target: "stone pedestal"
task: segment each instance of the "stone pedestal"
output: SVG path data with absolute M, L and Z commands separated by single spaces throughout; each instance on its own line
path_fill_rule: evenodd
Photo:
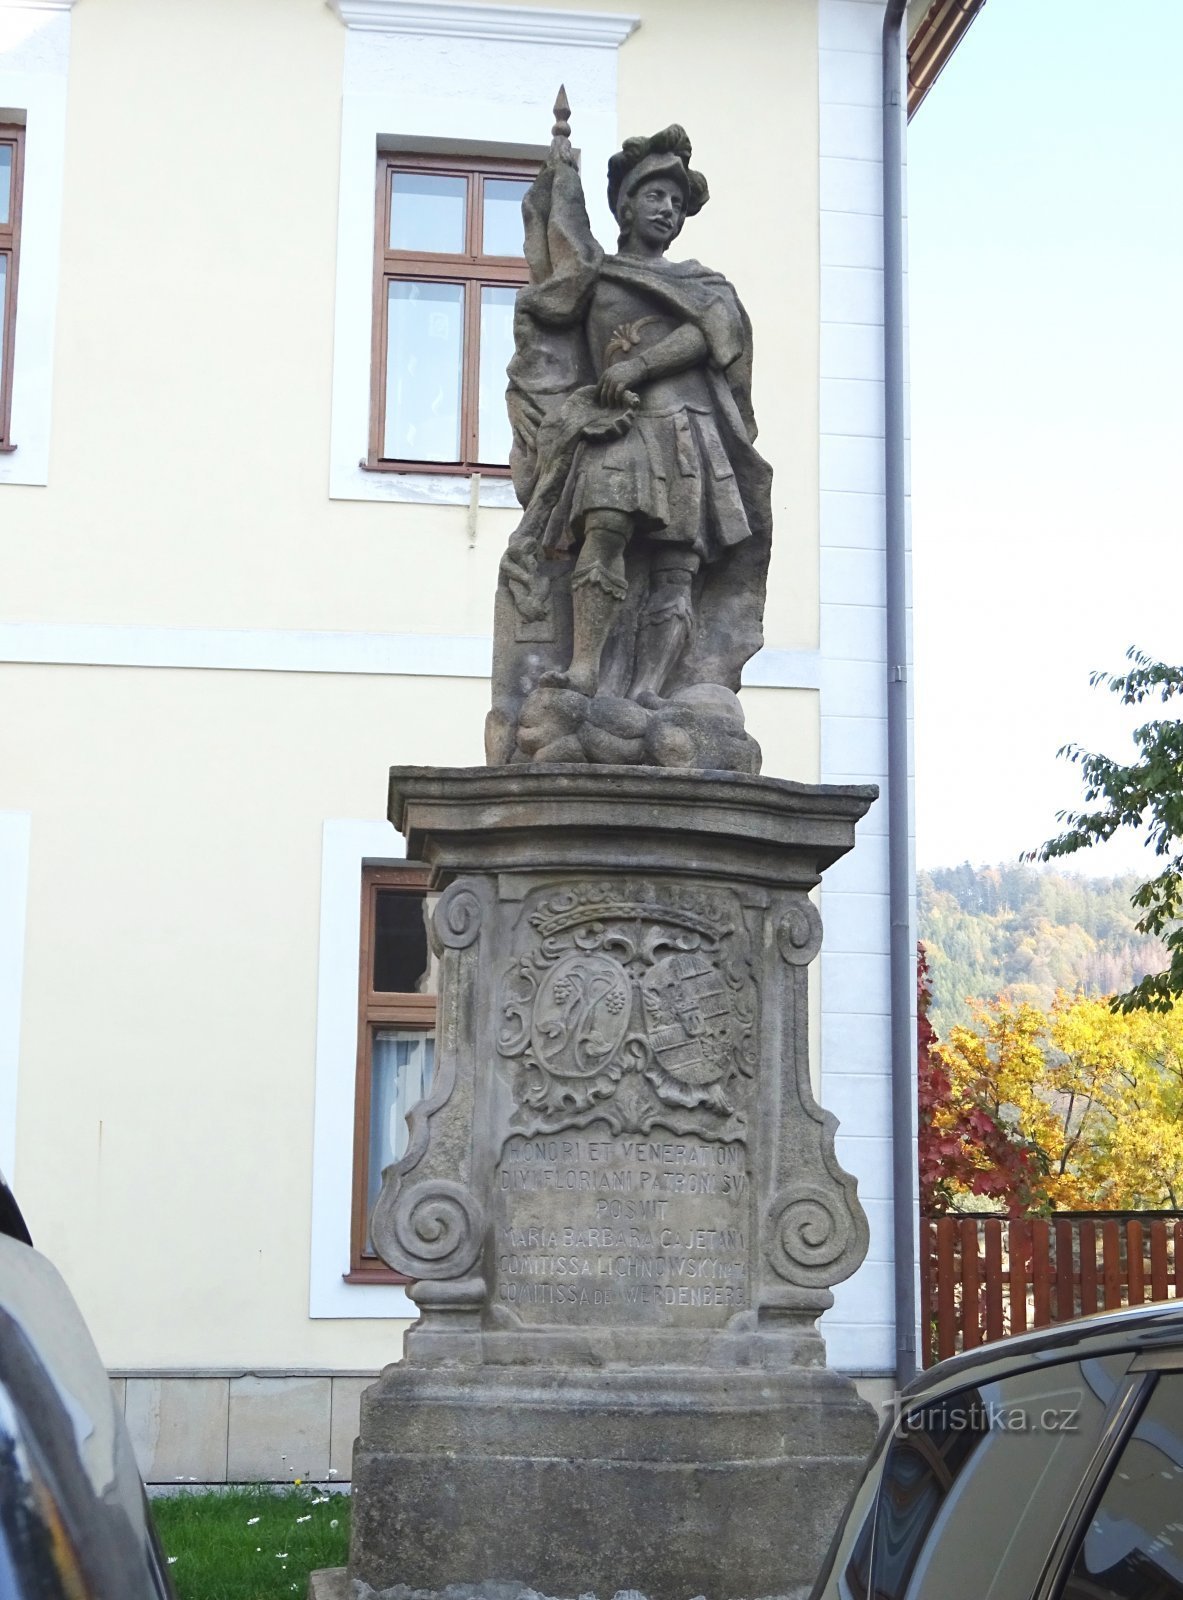
M 867 1251 L 867 1221 L 832 1149 L 836 1120 L 814 1101 L 807 1062 L 807 968 L 821 944 L 820 918 L 808 895 L 827 866 L 848 849 L 875 790 L 649 768 L 541 767 L 393 771 L 390 815 L 442 890 L 430 926 L 440 965 L 435 1079 L 429 1098 L 411 1113 L 408 1153 L 386 1172 L 371 1231 L 383 1258 L 412 1277 L 421 1317 L 408 1336 L 406 1356 L 365 1393 L 355 1454 L 351 1578 L 376 1590 L 511 1581 L 557 1596 L 636 1589 L 658 1600 L 791 1594 L 810 1584 L 874 1434 L 874 1417 L 847 1381 L 827 1369 L 816 1319 L 832 1302 L 829 1286 L 854 1271 Z

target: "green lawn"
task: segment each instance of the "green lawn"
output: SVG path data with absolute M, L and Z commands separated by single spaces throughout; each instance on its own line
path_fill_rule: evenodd
M 152 1511 L 179 1600 L 304 1600 L 311 1570 L 344 1565 L 347 1557 L 350 1505 L 348 1495 L 327 1495 L 309 1486 L 287 1488 L 276 1492 L 262 1486 L 210 1493 L 186 1494 L 153 1500 Z

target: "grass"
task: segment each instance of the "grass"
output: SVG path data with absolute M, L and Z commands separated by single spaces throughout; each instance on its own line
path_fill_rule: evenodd
M 346 1564 L 351 1504 L 347 1495 L 328 1495 L 307 1486 L 279 1489 L 249 1486 L 220 1492 L 185 1494 L 153 1500 L 153 1515 L 179 1600 L 300 1600 L 304 1600 L 311 1570 Z

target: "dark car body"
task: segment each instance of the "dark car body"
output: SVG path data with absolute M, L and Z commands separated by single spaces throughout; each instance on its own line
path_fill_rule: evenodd
M 1057 1329 L 1014 1337 L 951 1359 L 913 1381 L 883 1428 L 813 1592 L 812 1600 L 1183 1600 L 1183 1305 L 1168 1303 L 1085 1318 Z
M 0 1420 L 0 1597 L 15 1600 L 175 1600 L 155 1535 L 129 1437 L 105 1369 L 72 1296 L 52 1264 L 32 1247 L 18 1209 L 0 1178 Z

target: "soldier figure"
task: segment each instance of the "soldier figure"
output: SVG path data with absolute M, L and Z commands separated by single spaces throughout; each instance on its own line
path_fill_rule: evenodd
M 616 636 L 613 694 L 637 706 L 660 712 L 672 693 L 713 685 L 733 700 L 742 663 L 758 648 L 770 530 L 769 469 L 755 451 L 750 396 L 750 325 L 729 281 L 695 261 L 669 262 L 665 252 L 709 197 L 706 179 L 690 167 L 691 145 L 681 126 L 627 141 L 608 164 L 608 200 L 619 227 L 618 254 L 606 256 L 592 237 L 561 100 L 551 156 L 523 202 L 532 285 L 519 293 L 508 399 L 515 440 L 511 463 L 525 514 L 503 561 L 502 578 L 516 605 L 519 639 L 546 639 L 544 615 L 559 601 L 544 573 L 547 557 L 578 550 L 568 578 L 570 657 L 543 656 L 534 687 L 602 697 L 605 649 Z M 521 670 L 506 669 L 501 704 L 520 692 Z M 627 616 L 628 650 L 619 645 L 631 581 L 639 586 Z M 635 725 L 604 707 L 598 720 L 614 728 Z M 499 727 L 495 668 L 494 743 Z M 744 546 L 755 547 L 741 563 L 734 556 Z M 736 702 L 731 725 L 743 728 Z

